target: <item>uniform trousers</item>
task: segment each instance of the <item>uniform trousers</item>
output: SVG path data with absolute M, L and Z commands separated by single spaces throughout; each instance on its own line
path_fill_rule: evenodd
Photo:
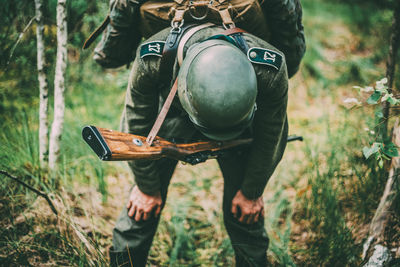
M 264 267 L 267 265 L 266 252 L 268 247 L 269 241 L 267 234 L 264 227 L 264 218 L 259 219 L 257 223 L 249 224 L 245 224 L 238 221 L 231 212 L 231 206 L 232 200 L 241 186 L 244 175 L 244 162 L 246 162 L 246 153 L 232 153 L 219 158 L 218 162 L 224 177 L 223 212 L 225 226 L 235 253 L 236 266 L 240 267 L 255 266 L 260 266 Z M 125 206 L 113 230 L 113 246 L 110 251 L 111 266 L 126 266 L 141 267 L 145 266 L 150 248 L 159 222 L 159 218 L 152 218 L 146 221 L 142 221 L 138 222 L 128 216 Z M 168 188 L 171 178 L 177 164 L 177 161 L 171 159 L 163 158 L 157 161 L 157 168 L 160 168 L 162 174 L 161 181 L 161 188 L 160 192 L 164 204 L 166 200 Z

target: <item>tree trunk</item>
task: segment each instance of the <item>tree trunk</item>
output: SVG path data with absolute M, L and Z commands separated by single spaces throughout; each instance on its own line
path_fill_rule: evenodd
M 60 145 L 64 121 L 65 99 L 64 101 L 65 81 L 67 62 L 67 13 L 66 4 L 67 0 L 58 0 L 57 7 L 57 51 L 56 66 L 54 86 L 54 120 L 53 120 L 50 138 L 49 155 L 49 168 L 54 171 L 56 169 L 60 151 Z
M 389 174 L 384 193 L 370 225 L 369 235 L 363 246 L 362 258 L 365 258 L 370 248 L 371 244 L 381 242 L 382 240 L 389 212 L 393 201 L 398 193 L 396 187 L 399 181 L 400 171 L 400 157 L 393 157 Z M 388 80 L 388 88 L 389 93 L 392 93 L 395 74 L 396 57 L 400 44 L 400 0 L 395 5 L 394 9 L 391 38 L 389 48 L 389 53 L 386 66 L 386 76 Z M 382 136 L 385 140 L 387 137 L 387 131 L 388 125 L 390 104 L 386 101 L 383 104 L 383 119 L 381 120 L 382 126 Z M 400 147 L 400 129 L 399 120 L 397 119 L 394 126 L 392 139 L 393 143 Z
M 40 101 L 39 108 L 39 156 L 40 162 L 42 166 L 46 165 L 47 161 L 48 153 L 48 84 L 46 70 L 46 63 L 44 45 L 44 33 L 43 12 L 42 14 L 43 6 L 43 0 L 35 0 L 36 19 L 37 23 L 36 31 L 37 41 L 37 66 L 38 72 L 39 90 L 40 92 L 39 97 Z
M 392 31 L 390 40 L 389 53 L 386 65 L 386 76 L 388 80 L 388 89 L 389 93 L 392 93 L 393 86 L 395 74 L 395 69 L 397 53 L 400 45 L 400 0 L 395 5 L 395 10 L 394 10 L 392 26 Z M 388 123 L 390 110 L 390 104 L 386 101 L 382 103 L 383 109 L 382 137 L 385 139 L 387 138 Z
M 396 197 L 397 191 L 397 185 L 399 181 L 400 173 L 400 157 L 393 157 L 389 173 L 389 177 L 386 184 L 384 192 L 374 216 L 370 225 L 369 236 L 365 242 L 362 256 L 364 259 L 369 249 L 371 244 L 374 242 L 378 243 L 382 242 L 383 235 L 386 225 L 388 217 L 393 201 Z M 393 129 L 393 143 L 400 147 L 400 130 L 399 119 L 397 119 L 395 125 Z

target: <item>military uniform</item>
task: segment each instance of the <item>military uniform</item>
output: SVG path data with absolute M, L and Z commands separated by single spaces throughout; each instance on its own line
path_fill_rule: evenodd
M 288 129 L 286 112 L 287 104 L 288 81 L 287 70 L 284 57 L 276 48 L 264 41 L 250 34 L 245 33 L 244 37 L 250 49 L 254 48 L 255 53 L 249 53 L 249 60 L 252 60 L 257 79 L 257 86 L 258 90 L 256 102 L 257 108 L 252 125 L 244 132 L 243 136 L 251 135 L 254 140 L 250 148 L 240 154 L 233 154 L 217 159 L 224 177 L 223 213 L 225 225 L 235 252 L 237 266 L 266 266 L 266 251 L 268 247 L 268 238 L 264 228 L 264 219 L 252 224 L 245 224 L 238 221 L 231 213 L 231 202 L 237 191 L 241 189 L 243 194 L 249 199 L 255 199 L 261 196 L 269 179 L 282 156 L 286 146 Z M 122 118 L 122 130 L 134 134 L 146 136 L 149 132 L 179 70 L 176 61 L 173 70 L 173 77 L 165 80 L 160 70 L 161 57 L 150 53 L 140 54 L 141 49 L 139 47 L 131 72 L 126 97 L 125 107 Z M 124 208 L 116 224 L 113 234 L 113 242 L 112 259 L 120 264 L 133 259 L 134 266 L 145 266 L 148 253 L 160 218 L 152 218 L 147 221 L 138 222 L 128 216 L 126 208 Z M 177 163 L 175 160 L 165 158 L 158 160 L 138 160 L 129 163 L 134 174 L 136 184 L 143 193 L 150 195 L 160 192 L 164 203 L 166 199 L 168 186 Z M 177 96 L 158 135 L 167 139 L 179 139 L 192 140 L 205 139 L 189 119 L 180 104 Z M 223 31 L 221 27 L 213 26 L 198 31 L 189 39 L 184 48 L 184 53 L 191 46 Z M 280 63 L 276 65 L 270 65 L 262 58 L 257 57 L 260 52 L 268 51 L 280 59 Z M 169 28 L 147 39 L 143 46 L 161 41 L 165 41 L 169 33 Z

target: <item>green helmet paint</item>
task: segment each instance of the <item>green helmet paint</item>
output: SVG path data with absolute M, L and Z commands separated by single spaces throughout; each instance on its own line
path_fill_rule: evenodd
M 181 104 L 188 114 L 190 119 L 199 130 L 206 136 L 215 140 L 228 140 L 238 137 L 250 124 L 254 116 L 257 91 L 257 80 L 255 72 L 252 65 L 244 54 L 240 49 L 226 41 L 222 40 L 207 40 L 203 42 L 190 47 L 180 69 L 178 76 L 178 93 Z

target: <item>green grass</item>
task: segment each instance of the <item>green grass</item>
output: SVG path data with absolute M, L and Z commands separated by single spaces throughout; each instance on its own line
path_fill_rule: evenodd
M 377 12 L 370 6 L 345 5 L 333 1 L 303 0 L 304 20 L 307 42 L 307 53 L 303 61 L 301 72 L 290 82 L 289 116 L 291 132 L 305 137 L 305 142 L 289 144 L 284 158 L 269 183 L 265 193 L 266 218 L 265 223 L 270 239 L 269 258 L 274 266 L 356 266 L 360 264 L 360 247 L 384 186 L 386 177 L 385 170 L 380 169 L 374 160 L 365 161 L 360 150 L 370 141 L 371 135 L 362 129 L 374 127 L 373 111 L 366 108 L 347 111 L 341 105 L 343 98 L 356 95 L 352 90 L 353 85 L 366 86 L 383 76 L 383 61 L 387 53 L 386 42 L 375 36 L 386 36 L 391 14 L 387 10 Z M 119 211 L 125 204 L 125 198 L 132 181 L 122 164 L 101 162 L 81 139 L 81 128 L 89 124 L 118 130 L 129 71 L 122 68 L 117 71 L 106 72 L 88 61 L 71 63 L 68 72 L 68 89 L 66 93 L 66 109 L 61 158 L 56 176 L 50 176 L 45 168 L 40 167 L 38 159 L 37 124 L 37 101 L 24 95 L 18 102 L 14 93 L 8 102 L 6 97 L 18 83 L 7 80 L 7 90 L 1 88 L 3 114 L 0 114 L 0 166 L 29 184 L 49 194 L 59 210 L 62 220 L 57 220 L 44 201 L 25 188 L 2 176 L 0 191 L 1 238 L 0 261 L 10 265 L 44 264 L 82 266 L 105 266 L 107 262 L 106 250 L 111 245 L 111 230 Z M 172 181 L 168 199 L 149 258 L 149 263 L 155 266 L 233 266 L 234 253 L 223 224 L 221 205 L 222 179 L 215 160 L 196 166 L 179 166 Z M 398 227 L 397 217 L 393 217 L 392 224 Z M 88 59 L 84 51 L 82 57 Z
M 66 225 L 74 225 L 77 207 L 73 208 L 66 204 L 70 197 L 77 199 L 75 192 L 77 183 L 88 186 L 95 186 L 101 194 L 103 203 L 107 201 L 108 194 L 106 177 L 117 172 L 116 166 L 102 163 L 87 146 L 82 139 L 81 134 L 82 127 L 89 124 L 118 129 L 119 123 L 118 117 L 121 111 L 118 107 L 122 106 L 126 82 L 114 84 L 114 80 L 127 80 L 127 72 L 107 74 L 111 86 L 96 78 L 88 70 L 81 74 L 83 82 L 68 87 L 66 94 L 66 110 L 60 157 L 59 168 L 55 175 L 50 175 L 46 168 L 40 166 L 38 155 L 38 122 L 37 105 L 32 109 L 27 110 L 25 105 L 15 105 L 15 115 L 2 117 L 3 121 L 0 127 L 0 168 L 10 173 L 26 183 L 50 195 L 63 200 L 64 204 L 60 208 L 66 224 L 56 222 L 54 214 L 49 214 L 50 220 L 54 220 L 54 226 L 45 227 L 49 222 L 47 218 L 42 216 L 32 217 L 29 211 L 37 209 L 37 195 L 9 178 L 1 176 L 2 182 L 0 189 L 2 195 L 1 200 L 2 230 L 0 242 L 2 246 L 0 254 L 4 255 L 1 260 L 10 264 L 26 265 L 28 261 L 32 264 L 36 260 L 41 263 L 48 262 L 81 266 L 94 265 L 92 257 L 99 263 L 105 264 L 104 257 L 95 241 L 93 244 L 98 255 L 88 256 L 88 251 L 82 245 L 78 238 L 63 230 Z M 97 240 L 96 236 L 90 237 L 76 225 L 75 233 L 79 232 L 89 240 Z M 20 227 L 11 227 L 20 215 L 28 218 L 20 223 Z M 74 75 L 75 68 L 70 66 L 70 75 Z M 19 256 L 12 252 L 16 248 Z M 87 220 L 92 215 L 86 214 Z M 85 66 L 90 67 L 91 63 Z

